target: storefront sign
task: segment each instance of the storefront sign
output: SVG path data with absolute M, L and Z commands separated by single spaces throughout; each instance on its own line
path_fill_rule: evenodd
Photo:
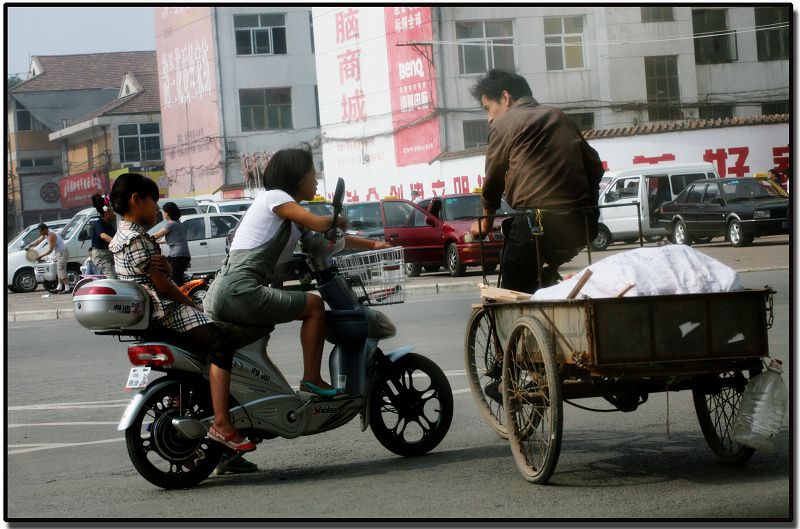
M 104 170 L 94 170 L 70 176 L 61 180 L 60 185 L 61 204 L 64 209 L 85 205 L 91 206 L 91 196 L 95 194 L 101 194 L 105 192 L 106 182 L 106 176 Z

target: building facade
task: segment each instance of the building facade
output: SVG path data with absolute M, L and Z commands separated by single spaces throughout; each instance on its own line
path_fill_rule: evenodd
M 53 56 L 33 56 L 27 79 L 7 91 L 7 233 L 13 235 L 26 225 L 62 218 L 69 218 L 76 212 L 91 205 L 91 193 L 109 191 L 111 173 L 129 165 L 140 169 L 145 153 L 149 167 L 163 165 L 160 143 L 160 121 L 158 95 L 155 85 L 155 51 Z M 153 124 L 140 130 L 139 121 Z
M 714 161 L 720 173 L 744 176 L 789 164 L 789 57 L 791 46 L 791 4 L 718 7 L 660 6 L 468 7 L 313 7 L 318 78 L 327 80 L 319 86 L 323 153 L 329 189 L 338 176 L 348 179 L 349 200 L 373 200 L 386 195 L 408 197 L 412 188 L 425 195 L 467 191 L 480 185 L 483 172 L 481 149 L 485 145 L 488 128 L 486 114 L 469 92 L 478 77 L 492 68 L 514 69 L 527 79 L 538 102 L 560 108 L 578 124 L 591 143 L 602 143 L 608 169 L 664 160 Z M 453 175 L 446 160 L 469 159 L 476 166 Z M 655 135 L 664 132 L 681 139 L 663 152 Z M 422 162 L 407 163 L 411 153 L 426 152 L 433 145 L 438 154 Z M 360 113 L 341 112 L 343 103 L 355 100 Z M 649 135 L 647 141 L 627 141 L 636 136 Z M 370 67 L 356 70 L 351 65 L 359 62 Z M 398 58 L 398 49 L 414 52 Z M 431 140 L 431 127 L 439 133 Z M 732 135 L 722 132 L 732 126 Z
M 229 198 L 253 193 L 248 189 L 254 182 L 253 166 L 264 166 L 270 153 L 283 147 L 306 142 L 316 144 L 320 133 L 316 96 L 317 85 L 314 64 L 314 43 L 310 9 L 298 7 L 267 7 L 254 5 L 245 7 L 200 7 L 154 8 L 164 135 L 166 174 L 170 196 L 221 196 Z

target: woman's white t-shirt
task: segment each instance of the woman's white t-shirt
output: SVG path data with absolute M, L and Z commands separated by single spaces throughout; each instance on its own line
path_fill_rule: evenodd
M 237 229 L 231 245 L 231 250 L 246 250 L 255 248 L 272 239 L 277 233 L 285 219 L 273 212 L 274 208 L 288 202 L 294 202 L 293 197 L 281 190 L 262 190 L 256 197 L 253 203 L 248 209 Z M 295 223 L 291 223 L 291 230 L 290 237 L 277 262 L 281 263 L 291 259 L 295 246 L 301 235 L 301 231 Z

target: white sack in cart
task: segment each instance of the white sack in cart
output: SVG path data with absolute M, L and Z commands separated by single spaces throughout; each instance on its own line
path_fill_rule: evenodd
M 629 285 L 635 285 L 624 297 L 635 296 L 715 292 L 740 290 L 744 288 L 736 271 L 716 260 L 685 245 L 666 245 L 660 247 L 636 249 L 607 257 L 587 267 L 593 272 L 588 281 L 581 289 L 577 297 L 604 298 L 613 297 Z M 587 268 L 556 285 L 538 290 L 531 296 L 532 300 L 553 300 L 566 299 Z

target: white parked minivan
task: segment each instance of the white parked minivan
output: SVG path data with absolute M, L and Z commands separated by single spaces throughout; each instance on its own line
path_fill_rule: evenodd
M 55 288 L 57 279 L 56 264 L 52 259 L 52 254 L 35 263 L 28 261 L 24 251 L 16 251 L 8 255 L 7 266 L 7 286 L 10 292 L 34 292 L 41 282 L 46 289 Z M 88 257 L 88 251 L 91 246 L 92 233 L 94 221 L 98 219 L 99 215 L 93 206 L 80 211 L 73 217 L 60 233 L 69 251 L 69 260 L 67 266 L 67 272 L 70 286 L 74 286 L 80 277 L 80 268 Z M 198 213 L 200 209 L 195 199 L 190 198 L 170 199 L 161 198 L 159 205 L 172 200 L 184 213 Z M 35 248 L 40 254 L 44 252 L 48 246 L 47 240 Z M 159 222 L 161 219 L 161 213 L 159 209 Z
M 719 177 L 713 164 L 704 162 L 696 163 L 681 163 L 665 162 L 651 165 L 639 165 L 628 168 L 605 172 L 604 178 L 609 177 L 608 184 L 600 191 L 599 200 L 600 211 L 598 237 L 591 244 L 593 250 L 605 250 L 612 242 L 636 242 L 639 238 L 639 222 L 641 219 L 641 234 L 647 241 L 657 241 L 667 235 L 666 230 L 658 225 L 659 208 L 664 202 L 671 201 L 691 183 L 700 179 Z

